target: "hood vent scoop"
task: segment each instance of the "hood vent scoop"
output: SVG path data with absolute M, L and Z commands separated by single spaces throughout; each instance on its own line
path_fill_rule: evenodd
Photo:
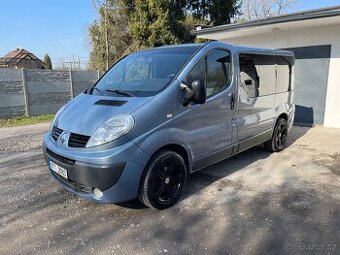
M 112 106 L 121 106 L 125 104 L 126 102 L 127 104 L 127 101 L 111 100 L 100 100 L 96 102 L 95 105 L 99 105 Z

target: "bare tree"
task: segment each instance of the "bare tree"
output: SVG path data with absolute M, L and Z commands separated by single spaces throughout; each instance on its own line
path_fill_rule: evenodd
M 247 21 L 261 19 L 279 15 L 293 9 L 297 4 L 299 0 L 243 0 L 242 5 L 242 11 L 243 15 L 241 16 L 241 20 L 245 20 Z
M 91 24 L 88 29 L 90 43 L 92 47 L 89 60 L 89 65 L 91 68 L 103 71 L 108 69 L 111 65 L 123 55 L 129 44 L 130 38 L 128 32 L 128 15 L 124 0 L 92 0 L 93 5 L 98 13 L 98 19 Z

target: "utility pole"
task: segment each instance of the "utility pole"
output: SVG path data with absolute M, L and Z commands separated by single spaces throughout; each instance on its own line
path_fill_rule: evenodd
M 73 53 L 72 59 L 71 70 L 76 70 L 76 66 L 75 57 Z M 73 69 L 72 67 L 73 64 Z

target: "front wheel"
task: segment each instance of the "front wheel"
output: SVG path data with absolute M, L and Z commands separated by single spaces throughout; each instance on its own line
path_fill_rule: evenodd
M 288 133 L 288 127 L 286 119 L 280 118 L 277 122 L 274 129 L 271 139 L 269 141 L 265 142 L 265 147 L 268 151 L 275 152 L 283 151 L 286 146 L 287 139 Z
M 139 193 L 139 200 L 144 204 L 149 207 L 157 209 L 165 209 L 176 203 L 180 196 L 187 178 L 187 171 L 184 159 L 178 154 L 172 151 L 162 151 L 154 156 L 149 163 L 142 178 Z

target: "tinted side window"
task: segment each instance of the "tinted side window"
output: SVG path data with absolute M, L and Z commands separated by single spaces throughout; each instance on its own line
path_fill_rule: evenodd
M 290 60 L 288 57 L 280 56 L 276 56 L 276 68 L 277 74 L 276 89 L 276 93 L 279 93 L 286 92 L 290 90 L 291 76 L 291 67 Z
M 249 97 L 258 97 L 259 95 L 259 75 L 255 65 L 256 60 L 254 56 L 241 54 L 240 57 L 240 81 L 247 93 Z
M 187 83 L 190 85 L 193 81 L 198 80 L 200 80 L 204 85 L 205 83 L 205 58 L 202 58 L 190 72 L 187 77 Z
M 231 74 L 231 62 L 230 53 L 224 50 L 212 50 L 207 56 L 207 81 L 206 85 L 207 91 L 207 97 L 216 94 L 229 85 Z
M 275 92 L 275 84 L 276 80 L 275 73 L 275 57 L 271 55 L 242 54 L 240 54 L 240 77 L 241 83 L 247 92 L 250 97 L 257 97 L 274 94 Z

